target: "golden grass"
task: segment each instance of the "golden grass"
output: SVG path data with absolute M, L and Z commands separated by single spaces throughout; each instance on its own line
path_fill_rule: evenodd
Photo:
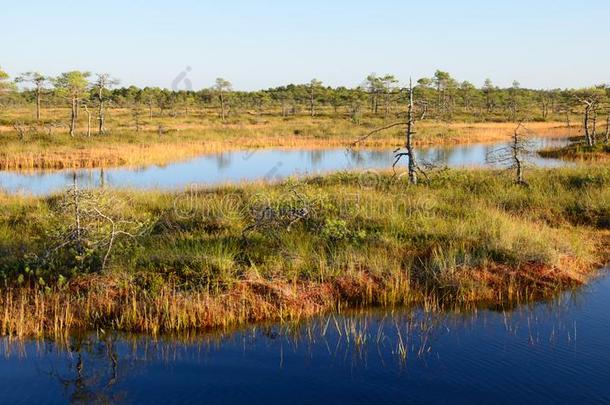
M 563 268 L 526 264 L 517 268 L 498 266 L 476 269 L 464 269 L 458 279 L 464 290 L 454 297 L 443 295 L 443 291 L 428 291 L 412 284 L 408 277 L 397 277 L 383 281 L 365 272 L 342 276 L 326 282 L 295 282 L 254 278 L 238 281 L 231 289 L 219 295 L 206 292 L 184 292 L 166 286 L 153 296 L 135 288 L 129 279 L 121 279 L 114 276 L 81 277 L 71 282 L 67 289 L 44 292 L 37 288 L 5 290 L 0 297 L 0 335 L 16 337 L 41 336 L 63 337 L 76 330 L 107 328 L 119 331 L 138 332 L 154 334 L 229 328 L 248 323 L 266 321 L 300 321 L 323 313 L 370 306 L 390 306 L 420 305 L 428 310 L 441 310 L 445 304 L 471 306 L 480 303 L 515 305 L 542 298 L 549 298 L 563 289 L 577 287 L 587 280 L 594 266 L 566 262 Z M 476 289 L 467 286 L 477 285 Z
M 14 134 L 4 140 L 0 153 L 0 170 L 56 169 L 125 166 L 161 165 L 202 155 L 240 149 L 277 148 L 302 148 L 307 149 L 345 147 L 369 130 L 370 126 L 357 126 L 343 120 L 316 120 L 296 119 L 286 122 L 277 120 L 250 124 L 223 124 L 212 122 L 194 124 L 176 123 L 166 125 L 166 134 L 158 136 L 151 127 L 148 132 L 137 133 L 133 131 L 117 132 L 111 136 L 72 139 L 63 134 L 35 136 L 24 142 L 19 142 Z M 514 123 L 451 123 L 421 122 L 418 127 L 419 132 L 415 138 L 415 145 L 449 144 L 491 142 L 507 139 L 514 129 Z M 576 134 L 577 128 L 568 128 L 557 122 L 527 124 L 534 136 L 568 136 Z M 398 129 L 384 134 L 373 136 L 359 146 L 369 148 L 391 148 L 403 143 L 403 133 Z

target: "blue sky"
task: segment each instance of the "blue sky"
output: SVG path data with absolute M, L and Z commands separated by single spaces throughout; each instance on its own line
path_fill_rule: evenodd
M 30 1 L 6 1 L 0 14 L 0 66 L 12 75 L 33 69 L 52 75 L 74 69 L 111 73 L 125 85 L 170 87 L 173 79 L 189 65 L 192 69 L 187 75 L 194 88 L 210 87 L 217 76 L 231 81 L 237 89 L 259 89 L 292 82 L 301 83 L 315 77 L 330 85 L 356 86 L 371 72 L 395 74 L 404 83 L 410 77 L 430 76 L 437 68 L 448 71 L 461 80 L 468 80 L 480 86 L 487 76 L 500 85 L 508 85 L 517 79 L 523 86 L 542 88 L 586 86 L 610 81 L 610 0 L 451 1 L 327 0 L 290 1 L 260 0 L 191 1 L 187 0 L 159 1 Z

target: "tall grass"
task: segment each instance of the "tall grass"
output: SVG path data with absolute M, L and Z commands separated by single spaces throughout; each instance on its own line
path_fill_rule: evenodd
M 365 184 L 356 172 L 288 181 L 279 185 L 256 184 L 229 186 L 178 193 L 108 191 L 116 201 L 128 201 L 125 218 L 150 218 L 146 232 L 136 240 L 125 240 L 111 256 L 108 268 L 103 273 L 64 268 L 62 260 L 36 262 L 49 247 L 49 234 L 66 213 L 58 212 L 57 196 L 42 199 L 0 196 L 0 272 L 6 285 L 0 303 L 3 334 L 61 334 L 75 328 L 101 327 L 153 333 L 224 326 L 267 319 L 296 319 L 343 307 L 378 305 L 388 306 L 415 303 L 436 306 L 446 303 L 490 303 L 523 301 L 548 296 L 586 282 L 594 268 L 607 259 L 610 222 L 610 168 L 594 166 L 532 171 L 528 177 L 529 187 L 515 185 L 508 176 L 496 171 L 464 170 L 437 173 L 428 185 L 410 186 L 387 173 Z

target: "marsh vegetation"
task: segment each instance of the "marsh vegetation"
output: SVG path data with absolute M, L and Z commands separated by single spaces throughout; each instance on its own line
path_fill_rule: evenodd
M 463 386 L 473 385 L 468 397 L 483 399 L 501 393 L 505 402 L 518 402 L 535 399 L 541 402 L 567 399 L 601 401 L 609 397 L 605 342 L 609 330 L 608 297 L 609 278 L 604 278 L 583 289 L 558 295 L 555 299 L 516 307 L 497 307 L 492 311 L 458 306 L 439 311 L 429 308 L 359 309 L 315 317 L 306 321 L 263 323 L 201 333 L 182 333 L 156 336 L 120 333 L 108 330 L 77 333 L 52 339 L 23 340 L 6 338 L 0 339 L 1 373 L 5 382 L 0 388 L 0 396 L 7 401 L 43 402 L 50 396 L 76 402 L 135 402 L 196 401 L 219 403 L 229 401 L 280 400 L 290 393 L 304 403 L 318 399 L 368 403 L 373 399 L 389 403 L 407 400 L 444 402 L 450 396 L 463 394 Z M 535 383 L 535 391 L 513 389 Z M 237 390 L 226 389 L 226 380 L 241 388 Z M 432 389 L 439 384 L 449 387 L 443 390 Z M 531 373 L 538 375 L 536 382 L 531 382 Z M 499 369 L 519 372 L 498 373 Z M 576 358 L 578 362 L 577 370 L 572 370 Z M 36 379 L 35 388 L 28 383 Z
M 394 305 L 417 303 L 526 301 L 554 294 L 562 289 L 583 284 L 606 259 L 610 210 L 610 173 L 606 166 L 529 171 L 527 188 L 515 183 L 510 175 L 486 170 L 441 171 L 430 176 L 429 183 L 408 187 L 405 178 L 383 173 L 367 179 L 355 172 L 287 181 L 276 185 L 254 184 L 171 193 L 100 190 L 74 191 L 40 199 L 3 195 L 0 219 L 1 272 L 5 285 L 1 306 L 3 334 L 62 334 L 74 328 L 107 328 L 152 332 L 198 329 L 266 319 L 294 319 L 347 306 Z
M 0 276 L 4 285 L 0 300 L 1 334 L 66 336 L 71 330 L 100 328 L 153 333 L 199 330 L 265 320 L 293 320 L 348 307 L 418 305 L 436 309 L 448 304 L 512 304 L 552 296 L 567 288 L 583 285 L 607 259 L 610 216 L 610 172 L 601 164 L 546 170 L 527 167 L 528 137 L 580 136 L 590 148 L 602 148 L 597 117 L 606 111 L 607 88 L 547 91 L 522 89 L 517 83 L 504 90 L 487 81 L 481 89 L 441 71 L 401 89 L 392 75 L 367 77 L 364 85 L 354 89 L 324 87 L 319 81 L 254 92 L 233 91 L 230 82 L 219 78 L 213 88 L 200 91 L 120 88 L 110 75 L 71 71 L 52 79 L 30 72 L 19 79 L 33 88 L 3 86 L 0 167 L 4 169 L 53 169 L 166 163 L 210 152 L 262 147 L 381 147 L 394 150 L 393 171 L 367 173 L 347 172 L 267 182 L 197 188 L 181 192 L 82 187 L 75 172 L 69 190 L 39 197 L 5 194 L 0 195 Z M 417 148 L 426 144 L 500 141 L 511 142 L 495 154 L 511 171 L 475 169 L 453 170 L 418 160 Z M 408 162 L 405 174 L 397 164 L 403 157 Z
M 10 86 L 6 77 L 0 112 L 0 169 L 39 169 L 161 164 L 206 153 L 238 149 L 270 147 L 322 147 L 345 146 L 374 129 L 405 119 L 407 101 L 410 93 L 408 87 L 401 87 L 393 75 L 369 75 L 358 88 L 328 87 L 315 80 L 308 84 L 283 86 L 266 90 L 246 92 L 233 90 L 229 82 L 221 78 L 210 89 L 192 90 L 126 87 L 118 87 L 118 82 L 107 74 L 92 76 L 87 72 L 71 71 L 54 78 L 31 72 L 18 76 L 18 87 Z M 525 89 L 515 82 L 511 88 L 499 88 L 488 80 L 480 89 L 467 82 L 459 82 L 446 72 L 438 71 L 430 78 L 422 78 L 413 84 L 413 116 L 417 123 L 417 134 L 412 141 L 414 145 L 499 141 L 511 135 L 517 122 L 526 119 L 533 134 L 538 136 L 585 135 L 593 141 L 603 131 L 603 123 L 596 117 L 606 112 L 607 88 L 550 91 Z M 403 131 L 397 127 L 361 142 L 361 147 L 392 147 L 403 139 Z M 584 114 L 588 117 L 586 128 L 581 125 Z

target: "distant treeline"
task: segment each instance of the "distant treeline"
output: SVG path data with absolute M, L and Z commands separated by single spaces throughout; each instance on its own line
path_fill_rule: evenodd
M 218 109 L 218 114 L 223 117 L 240 113 L 293 115 L 300 114 L 320 115 L 343 114 L 356 122 L 363 113 L 385 117 L 403 112 L 408 95 L 408 88 L 400 86 L 396 76 L 371 74 L 356 88 L 330 87 L 315 79 L 305 84 L 293 84 L 257 91 L 234 91 L 229 81 L 219 78 L 213 87 L 197 90 L 174 90 L 155 87 L 119 87 L 118 81 L 105 74 L 92 75 L 87 72 L 71 71 L 56 77 L 49 77 L 33 72 L 26 73 L 12 80 L 0 70 L 0 88 L 3 106 L 17 106 L 35 103 L 41 108 L 86 105 L 96 107 L 126 108 L 146 110 L 151 117 L 155 114 L 166 115 L 187 114 L 196 109 Z M 593 118 L 600 113 L 607 114 L 609 110 L 610 86 L 604 85 L 580 89 L 535 90 L 523 88 L 516 81 L 510 88 L 499 88 L 488 78 L 480 88 L 467 81 L 457 81 L 448 72 L 436 71 L 432 77 L 419 79 L 413 85 L 416 108 L 419 119 L 431 118 L 447 120 L 469 118 L 473 120 L 546 120 L 550 118 L 570 120 L 570 113 L 582 114 L 587 107 Z

